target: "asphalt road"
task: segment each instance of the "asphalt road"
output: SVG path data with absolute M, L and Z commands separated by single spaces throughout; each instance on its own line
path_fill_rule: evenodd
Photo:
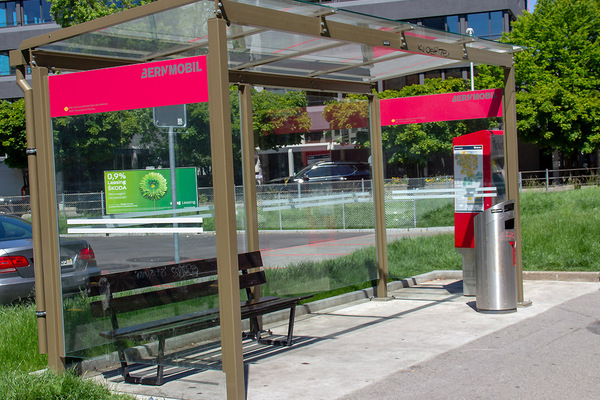
M 302 260 L 335 257 L 346 254 L 360 247 L 374 244 L 374 234 L 366 232 L 339 232 L 331 231 L 317 232 L 313 231 L 303 232 L 296 232 L 277 231 L 277 232 L 261 233 L 259 239 L 265 265 L 279 266 Z M 145 268 L 167 264 L 174 262 L 174 241 L 172 235 L 148 235 L 144 236 L 124 235 L 125 236 L 88 236 L 84 237 L 91 245 L 95 253 L 99 268 L 103 271 L 113 271 Z M 212 258 L 216 256 L 216 235 L 210 234 L 184 235 L 180 233 L 179 240 L 180 260 Z M 238 235 L 238 250 L 243 253 L 245 246 L 245 235 Z

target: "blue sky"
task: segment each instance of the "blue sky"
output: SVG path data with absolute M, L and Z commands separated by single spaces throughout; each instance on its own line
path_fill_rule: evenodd
M 534 10 L 534 8 L 537 2 L 537 0 L 529 0 L 528 3 L 528 7 L 530 12 L 533 12 Z

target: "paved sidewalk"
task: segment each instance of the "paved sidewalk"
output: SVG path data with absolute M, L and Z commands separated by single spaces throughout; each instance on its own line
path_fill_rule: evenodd
M 394 298 L 388 301 L 364 300 L 298 317 L 295 329 L 295 344 L 292 348 L 248 347 L 246 351 L 247 398 L 252 400 L 287 399 L 408 399 L 435 398 L 454 399 L 465 398 L 496 399 L 506 398 L 541 399 L 549 398 L 574 399 L 598 398 L 600 354 L 600 282 L 525 281 L 525 297 L 534 304 L 510 314 L 481 314 L 474 310 L 475 298 L 462 296 L 462 281 L 447 279 L 428 282 L 390 292 Z M 225 399 L 225 375 L 217 371 L 179 371 L 159 387 L 124 384 L 116 371 L 109 371 L 95 378 L 106 383 L 115 391 L 139 394 L 140 398 L 167 399 Z M 284 324 L 273 329 L 276 333 L 284 333 L 286 328 Z

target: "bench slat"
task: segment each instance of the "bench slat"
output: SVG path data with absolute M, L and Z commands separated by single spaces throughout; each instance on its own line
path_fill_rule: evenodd
M 162 266 L 108 274 L 103 275 L 91 278 L 88 288 L 90 296 L 95 296 L 102 295 L 105 287 L 110 286 L 110 292 L 114 293 L 148 287 L 167 284 L 181 281 L 217 275 L 217 262 L 216 258 L 201 260 L 191 260 L 176 264 L 171 264 Z M 245 271 L 251 268 L 262 267 L 262 259 L 259 252 L 242 253 L 238 257 L 239 270 Z
M 144 339 L 148 339 L 160 336 L 171 337 L 219 325 L 220 321 L 218 309 L 214 308 L 197 312 L 172 317 L 109 331 L 101 332 L 100 335 L 107 338 L 120 340 L 129 339 L 135 340 Z M 306 296 L 302 297 L 287 298 L 269 297 L 262 298 L 260 302 L 242 302 L 241 307 L 241 318 L 246 319 L 269 312 L 284 310 L 290 308 L 301 300 L 312 296 Z
M 218 280 L 207 281 L 176 287 L 119 297 L 109 299 L 108 303 L 102 300 L 95 301 L 90 303 L 90 308 L 91 312 L 94 317 L 100 317 L 111 313 L 120 314 L 169 304 L 217 294 L 218 292 Z M 240 289 L 261 285 L 266 283 L 266 278 L 264 270 L 252 273 L 244 274 L 239 276 Z

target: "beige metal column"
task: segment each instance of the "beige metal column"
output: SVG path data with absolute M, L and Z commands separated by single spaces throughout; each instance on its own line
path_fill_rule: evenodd
M 240 107 L 240 123 L 242 152 L 243 174 L 244 199 L 245 217 L 246 250 L 250 252 L 259 250 L 258 222 L 257 213 L 257 197 L 255 169 L 255 151 L 252 116 L 252 104 L 251 87 L 248 85 L 239 85 Z M 258 331 L 262 330 L 262 315 L 251 319 L 251 328 Z M 251 290 L 253 298 L 261 298 L 261 286 L 254 286 Z
M 235 201 L 232 146 L 231 119 L 229 93 L 227 45 L 226 34 L 226 20 L 212 18 L 208 20 L 209 53 L 208 58 L 208 80 L 209 108 L 215 220 L 218 273 L 219 299 L 223 361 L 223 369 L 226 375 L 227 399 L 243 399 L 245 395 L 241 319 L 236 230 Z
M 517 275 L 517 304 L 524 305 L 522 252 L 521 239 L 520 208 L 518 174 L 519 170 L 518 161 L 518 148 L 517 125 L 516 103 L 515 80 L 515 72 L 514 67 L 504 67 L 504 84 L 503 99 L 504 151 L 507 199 L 514 200 L 515 204 L 514 214 L 515 216 L 515 248 Z
M 40 218 L 40 211 L 38 181 L 38 169 L 34 119 L 33 90 L 26 81 L 25 70 L 25 66 L 21 65 L 16 68 L 16 77 L 18 86 L 23 90 L 24 96 L 26 119 L 27 155 L 29 175 L 29 188 L 30 204 L 32 220 L 32 233 L 34 260 L 42 260 L 42 252 Z M 44 271 L 41 263 L 34 263 L 36 298 L 36 313 L 38 333 L 38 349 L 40 354 L 47 354 L 46 304 L 45 300 L 44 281 Z
M 244 199 L 245 203 L 246 235 L 247 251 L 259 251 L 257 207 L 257 197 L 255 170 L 255 149 L 253 129 L 251 87 L 248 85 L 239 85 L 240 101 L 240 119 L 242 148 Z
M 49 368 L 59 371 L 64 370 L 64 341 L 62 311 L 62 298 L 60 276 L 60 267 L 58 249 L 58 235 L 56 201 L 53 150 L 53 138 L 51 127 L 49 104 L 48 73 L 47 68 L 31 67 L 34 96 L 33 97 L 35 114 L 34 119 L 35 138 L 37 149 L 37 163 L 39 198 L 39 211 L 41 239 L 41 259 L 35 259 L 36 264 L 41 261 L 43 272 L 43 280 L 46 310 L 47 349 Z
M 383 169 L 382 135 L 381 130 L 380 107 L 379 100 L 377 95 L 369 95 L 370 119 L 371 142 L 372 164 L 372 189 L 374 196 L 376 247 L 378 271 L 377 298 L 387 298 L 388 263 L 387 262 L 387 245 L 385 217 L 384 187 L 383 182 L 384 178 Z

